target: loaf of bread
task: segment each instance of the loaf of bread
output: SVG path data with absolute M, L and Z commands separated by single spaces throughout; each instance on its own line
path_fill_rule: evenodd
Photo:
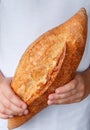
M 58 26 L 51 30 L 50 30 L 42 35 L 26 49 L 26 50 L 18 64 L 13 80 L 11 84 L 13 90 L 21 99 L 27 103 L 29 111 L 28 115 L 21 116 L 17 116 L 13 118 L 8 120 L 8 127 L 10 130 L 14 128 L 18 127 L 30 119 L 36 114 L 46 107 L 48 106 L 47 103 L 47 98 L 49 94 L 54 92 L 56 88 L 61 86 L 67 83 L 74 78 L 76 71 L 77 68 L 79 64 L 83 54 L 85 46 L 87 34 L 87 16 L 86 12 L 84 8 L 82 8 L 73 16 L 67 21 L 61 25 Z

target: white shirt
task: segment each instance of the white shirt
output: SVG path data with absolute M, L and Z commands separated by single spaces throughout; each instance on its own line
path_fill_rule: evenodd
M 89 67 L 90 63 L 90 0 L 62 0 L 64 1 L 58 0 L 1 0 L 0 7 L 1 14 L 0 25 L 1 25 L 0 32 L 0 68 L 5 75 L 8 76 L 13 76 L 17 65 L 20 58 L 23 53 L 29 44 L 31 43 L 38 37 L 43 33 L 52 28 L 64 22 L 74 14 L 82 7 L 85 7 L 87 11 L 89 17 L 88 38 L 86 48 L 81 62 L 77 70 L 79 71 L 83 71 L 87 69 Z M 81 102 L 67 105 L 53 105 L 48 107 L 39 113 L 30 120 L 20 127 L 15 129 L 16 130 L 90 130 L 90 96 L 89 96 Z M 3 130 L 7 130 L 7 121 L 0 119 L 0 129 Z

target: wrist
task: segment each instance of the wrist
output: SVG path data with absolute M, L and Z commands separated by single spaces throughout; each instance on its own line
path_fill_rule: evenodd
M 84 81 L 86 88 L 87 86 L 87 90 L 90 94 L 90 69 L 89 67 L 86 71 L 82 72 L 81 73 L 82 78 Z

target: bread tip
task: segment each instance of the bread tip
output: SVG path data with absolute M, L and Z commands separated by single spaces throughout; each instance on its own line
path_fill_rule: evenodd
M 81 13 L 85 14 L 86 16 L 87 12 L 86 14 L 86 10 L 83 6 L 79 11 Z

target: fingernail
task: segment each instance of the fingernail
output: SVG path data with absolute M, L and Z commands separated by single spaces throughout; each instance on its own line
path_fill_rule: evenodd
M 49 99 L 52 100 L 55 98 L 52 96 L 50 96 Z
M 58 94 L 60 93 L 59 90 L 54 91 Z
M 47 103 L 49 105 L 53 104 L 52 103 L 52 101 L 48 100 Z
M 26 103 L 25 105 L 24 103 L 22 106 L 23 109 L 26 109 L 27 107 Z
M 13 118 L 13 115 L 9 115 L 9 118 Z
M 21 116 L 24 115 L 22 114 L 24 113 L 21 113 L 17 115 Z
M 27 110 L 25 110 L 24 113 L 24 115 L 27 115 L 29 111 Z

